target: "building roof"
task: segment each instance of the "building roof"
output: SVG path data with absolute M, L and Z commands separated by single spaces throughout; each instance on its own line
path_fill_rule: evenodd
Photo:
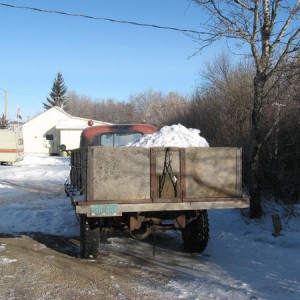
M 86 119 L 74 117 L 70 118 L 72 119 L 58 121 L 57 126 L 56 124 L 56 129 L 61 130 L 82 129 L 80 130 L 82 130 L 88 127 L 89 127 L 88 122 L 91 119 Z M 92 120 L 94 125 L 110 125 L 111 123 L 104 122 L 93 120 Z
M 61 130 L 70 130 L 74 129 L 81 130 L 89 126 L 88 123 L 89 119 L 82 118 L 73 116 L 66 112 L 61 108 L 57 106 L 55 106 L 39 114 L 24 124 L 22 125 L 25 125 L 29 123 L 35 119 L 42 116 L 44 114 L 45 114 L 49 113 L 49 111 L 55 110 L 59 112 L 64 115 L 65 115 L 65 119 L 58 120 L 56 127 L 56 129 Z M 94 125 L 110 125 L 113 123 L 104 122 L 95 120 L 91 120 L 94 122 Z
M 44 114 L 46 114 L 50 112 L 51 111 L 56 110 L 65 115 L 67 119 L 68 118 L 72 118 L 72 116 L 59 107 L 57 106 L 55 106 L 51 108 L 41 113 L 40 113 L 22 125 L 25 125 L 31 122 L 37 118 L 41 117 Z

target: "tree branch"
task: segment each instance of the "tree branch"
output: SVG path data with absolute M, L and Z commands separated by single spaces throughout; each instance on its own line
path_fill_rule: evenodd
M 300 0 L 296 0 L 298 1 L 294 4 L 293 8 L 290 13 L 285 23 L 281 29 L 275 40 L 272 44 L 271 47 L 271 51 L 273 51 L 276 46 L 280 43 L 285 33 L 290 25 L 290 24 L 294 18 L 296 14 L 300 11 Z
M 239 0 L 234 0 L 234 2 L 238 4 L 244 8 L 250 11 L 255 11 L 253 10 L 255 9 L 250 6 L 246 4 Z

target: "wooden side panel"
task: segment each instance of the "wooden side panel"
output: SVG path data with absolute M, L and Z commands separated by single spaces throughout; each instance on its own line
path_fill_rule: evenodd
M 164 169 L 164 165 L 166 161 L 166 154 L 170 155 L 170 159 L 172 170 L 175 174 L 179 174 L 180 172 L 180 165 L 179 148 L 171 147 L 167 148 L 163 147 L 152 148 L 155 150 L 156 162 L 156 174 L 160 175 L 161 174 L 162 174 Z M 168 158 L 167 156 L 167 160 L 168 162 Z M 167 151 L 168 148 L 168 153 Z
M 160 202 L 170 203 L 171 202 L 181 202 L 181 176 L 180 171 L 181 167 L 180 160 L 180 148 L 172 147 L 158 147 L 151 149 L 152 153 L 152 166 L 155 165 L 152 169 L 152 176 L 157 180 L 152 180 L 152 184 L 156 184 L 155 190 L 156 192 L 152 194 L 152 198 L 155 203 Z M 153 185 L 152 187 L 153 191 L 154 189 Z M 175 180 L 174 182 L 171 180 Z
M 192 201 L 192 198 L 198 199 L 205 198 L 224 198 L 237 197 L 241 196 L 241 179 L 240 156 L 240 149 L 234 148 L 187 148 L 185 160 L 186 165 L 185 176 L 186 186 L 185 197 L 184 201 Z
M 124 147 L 120 148 L 106 147 L 91 147 L 88 157 L 88 173 L 87 177 L 88 185 L 88 201 L 97 201 L 106 200 L 122 202 L 131 202 L 135 200 L 144 202 L 145 200 L 150 202 L 150 149 L 135 147 Z
M 158 177 L 156 173 L 156 153 L 155 148 L 151 148 L 153 149 L 150 149 L 150 173 L 151 179 L 150 183 L 151 187 L 151 198 L 152 200 L 156 198 L 157 198 L 158 192 Z
M 75 149 L 77 150 L 73 150 L 71 154 L 71 173 L 70 175 L 71 179 L 71 183 L 73 187 L 74 188 L 78 191 L 82 189 L 83 185 L 82 170 L 82 156 L 83 150 L 81 149 Z
M 159 203 L 200 202 L 207 202 L 231 200 L 240 198 L 242 182 L 241 175 L 241 150 L 236 148 L 154 148 L 124 147 L 120 148 L 106 147 L 89 147 L 81 150 L 76 159 L 81 161 L 80 166 L 76 165 L 76 175 L 80 177 L 82 192 L 87 195 L 87 201 L 94 202 L 110 203 L 114 202 L 121 203 Z M 161 179 L 164 169 L 165 163 L 171 161 L 172 172 L 177 178 L 176 194 L 172 193 L 172 189 L 168 188 L 168 176 L 165 184 L 167 188 L 161 189 Z M 166 160 L 166 150 L 170 155 L 170 159 Z

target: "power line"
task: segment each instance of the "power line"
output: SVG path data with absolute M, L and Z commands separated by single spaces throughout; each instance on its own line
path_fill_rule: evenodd
M 19 94 L 24 95 L 35 97 L 45 97 L 45 95 L 43 96 L 31 93 L 21 91 L 11 90 L 6 89 L 6 91 L 11 92 L 15 94 Z M 4 89 L 0 87 L 0 91 L 1 89 L 4 93 L 5 90 Z
M 187 34 L 204 34 L 204 32 L 200 32 L 195 30 L 190 29 L 186 29 L 174 27 L 157 25 L 153 24 L 142 23 L 131 21 L 123 20 L 119 20 L 110 18 L 100 17 L 96 17 L 82 14 L 70 13 L 59 11 L 53 10 L 49 10 L 26 6 L 20 6 L 4 3 L 0 3 L 1 6 L 9 7 L 11 8 L 22 9 L 31 10 L 44 13 L 48 13 L 57 14 L 74 17 L 86 18 L 99 21 L 105 21 L 123 24 L 133 25 L 136 26 L 149 27 L 157 29 L 170 30 L 179 32 Z

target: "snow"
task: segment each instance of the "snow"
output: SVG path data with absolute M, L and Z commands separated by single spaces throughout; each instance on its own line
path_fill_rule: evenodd
M 110 253 L 105 259 L 106 263 L 142 270 L 144 274 L 136 284 L 140 299 L 147 293 L 148 276 L 155 276 L 158 280 L 157 289 L 165 299 L 247 299 L 300 300 L 300 207 L 296 205 L 287 209 L 278 203 L 270 201 L 264 206 L 265 216 L 260 220 L 250 220 L 243 215 L 247 212 L 236 209 L 216 210 L 209 210 L 210 228 L 210 240 L 207 248 L 202 254 L 192 255 L 186 252 L 183 247 L 180 232 L 157 233 L 155 245 L 153 238 L 143 241 L 137 241 L 126 235 L 116 234 L 105 238 L 101 243 L 101 251 Z M 68 176 L 70 168 L 68 158 L 64 157 L 27 156 L 22 162 L 11 166 L 0 166 L 0 233 L 21 235 L 27 232 L 36 232 L 64 237 L 79 237 L 79 226 L 74 210 L 64 192 L 63 185 Z M 280 236 L 274 238 L 271 214 L 275 213 L 280 216 L 283 229 Z M 3 256 L 6 245 L 0 243 L 0 266 L 17 261 L 14 257 Z M 194 136 L 195 131 L 188 131 Z
M 70 165 L 70 161 L 68 157 L 64 157 L 50 156 L 51 157 L 44 155 L 29 155 L 27 154 L 22 161 L 19 162 L 15 165 L 26 166 L 30 166 L 28 167 L 45 165 L 54 166 L 66 166 Z
M 7 265 L 13 262 L 16 262 L 17 260 L 6 257 L 1 257 L 0 255 L 0 266 L 3 265 Z
M 64 196 L 64 190 L 63 185 L 69 174 L 70 162 L 68 157 L 54 157 L 26 155 L 23 161 L 17 163 L 13 166 L 1 166 L 0 171 L 0 232 L 4 232 L 10 234 L 24 232 L 41 232 L 50 234 L 65 235 L 76 235 L 78 226 L 76 217 L 73 208 Z M 32 198 L 32 192 L 38 193 L 38 197 Z
M 132 146 L 149 148 L 152 147 L 180 147 L 184 148 L 189 147 L 209 147 L 208 143 L 204 138 L 200 136 L 200 130 L 191 128 L 187 128 L 180 124 L 177 125 L 165 126 L 157 132 L 149 135 L 144 136 L 125 146 Z
M 67 119 L 69 120 L 62 120 L 58 121 L 58 125 L 57 123 L 56 129 L 60 129 L 58 130 L 65 129 L 69 130 L 72 129 L 80 129 L 82 130 L 88 127 L 87 121 L 85 120 L 72 119 L 71 120 Z
M 0 247 L 0 266 L 3 265 L 7 265 L 18 260 L 15 259 L 12 259 L 1 255 L 1 252 L 4 252 L 6 249 L 6 244 L 1 244 Z

